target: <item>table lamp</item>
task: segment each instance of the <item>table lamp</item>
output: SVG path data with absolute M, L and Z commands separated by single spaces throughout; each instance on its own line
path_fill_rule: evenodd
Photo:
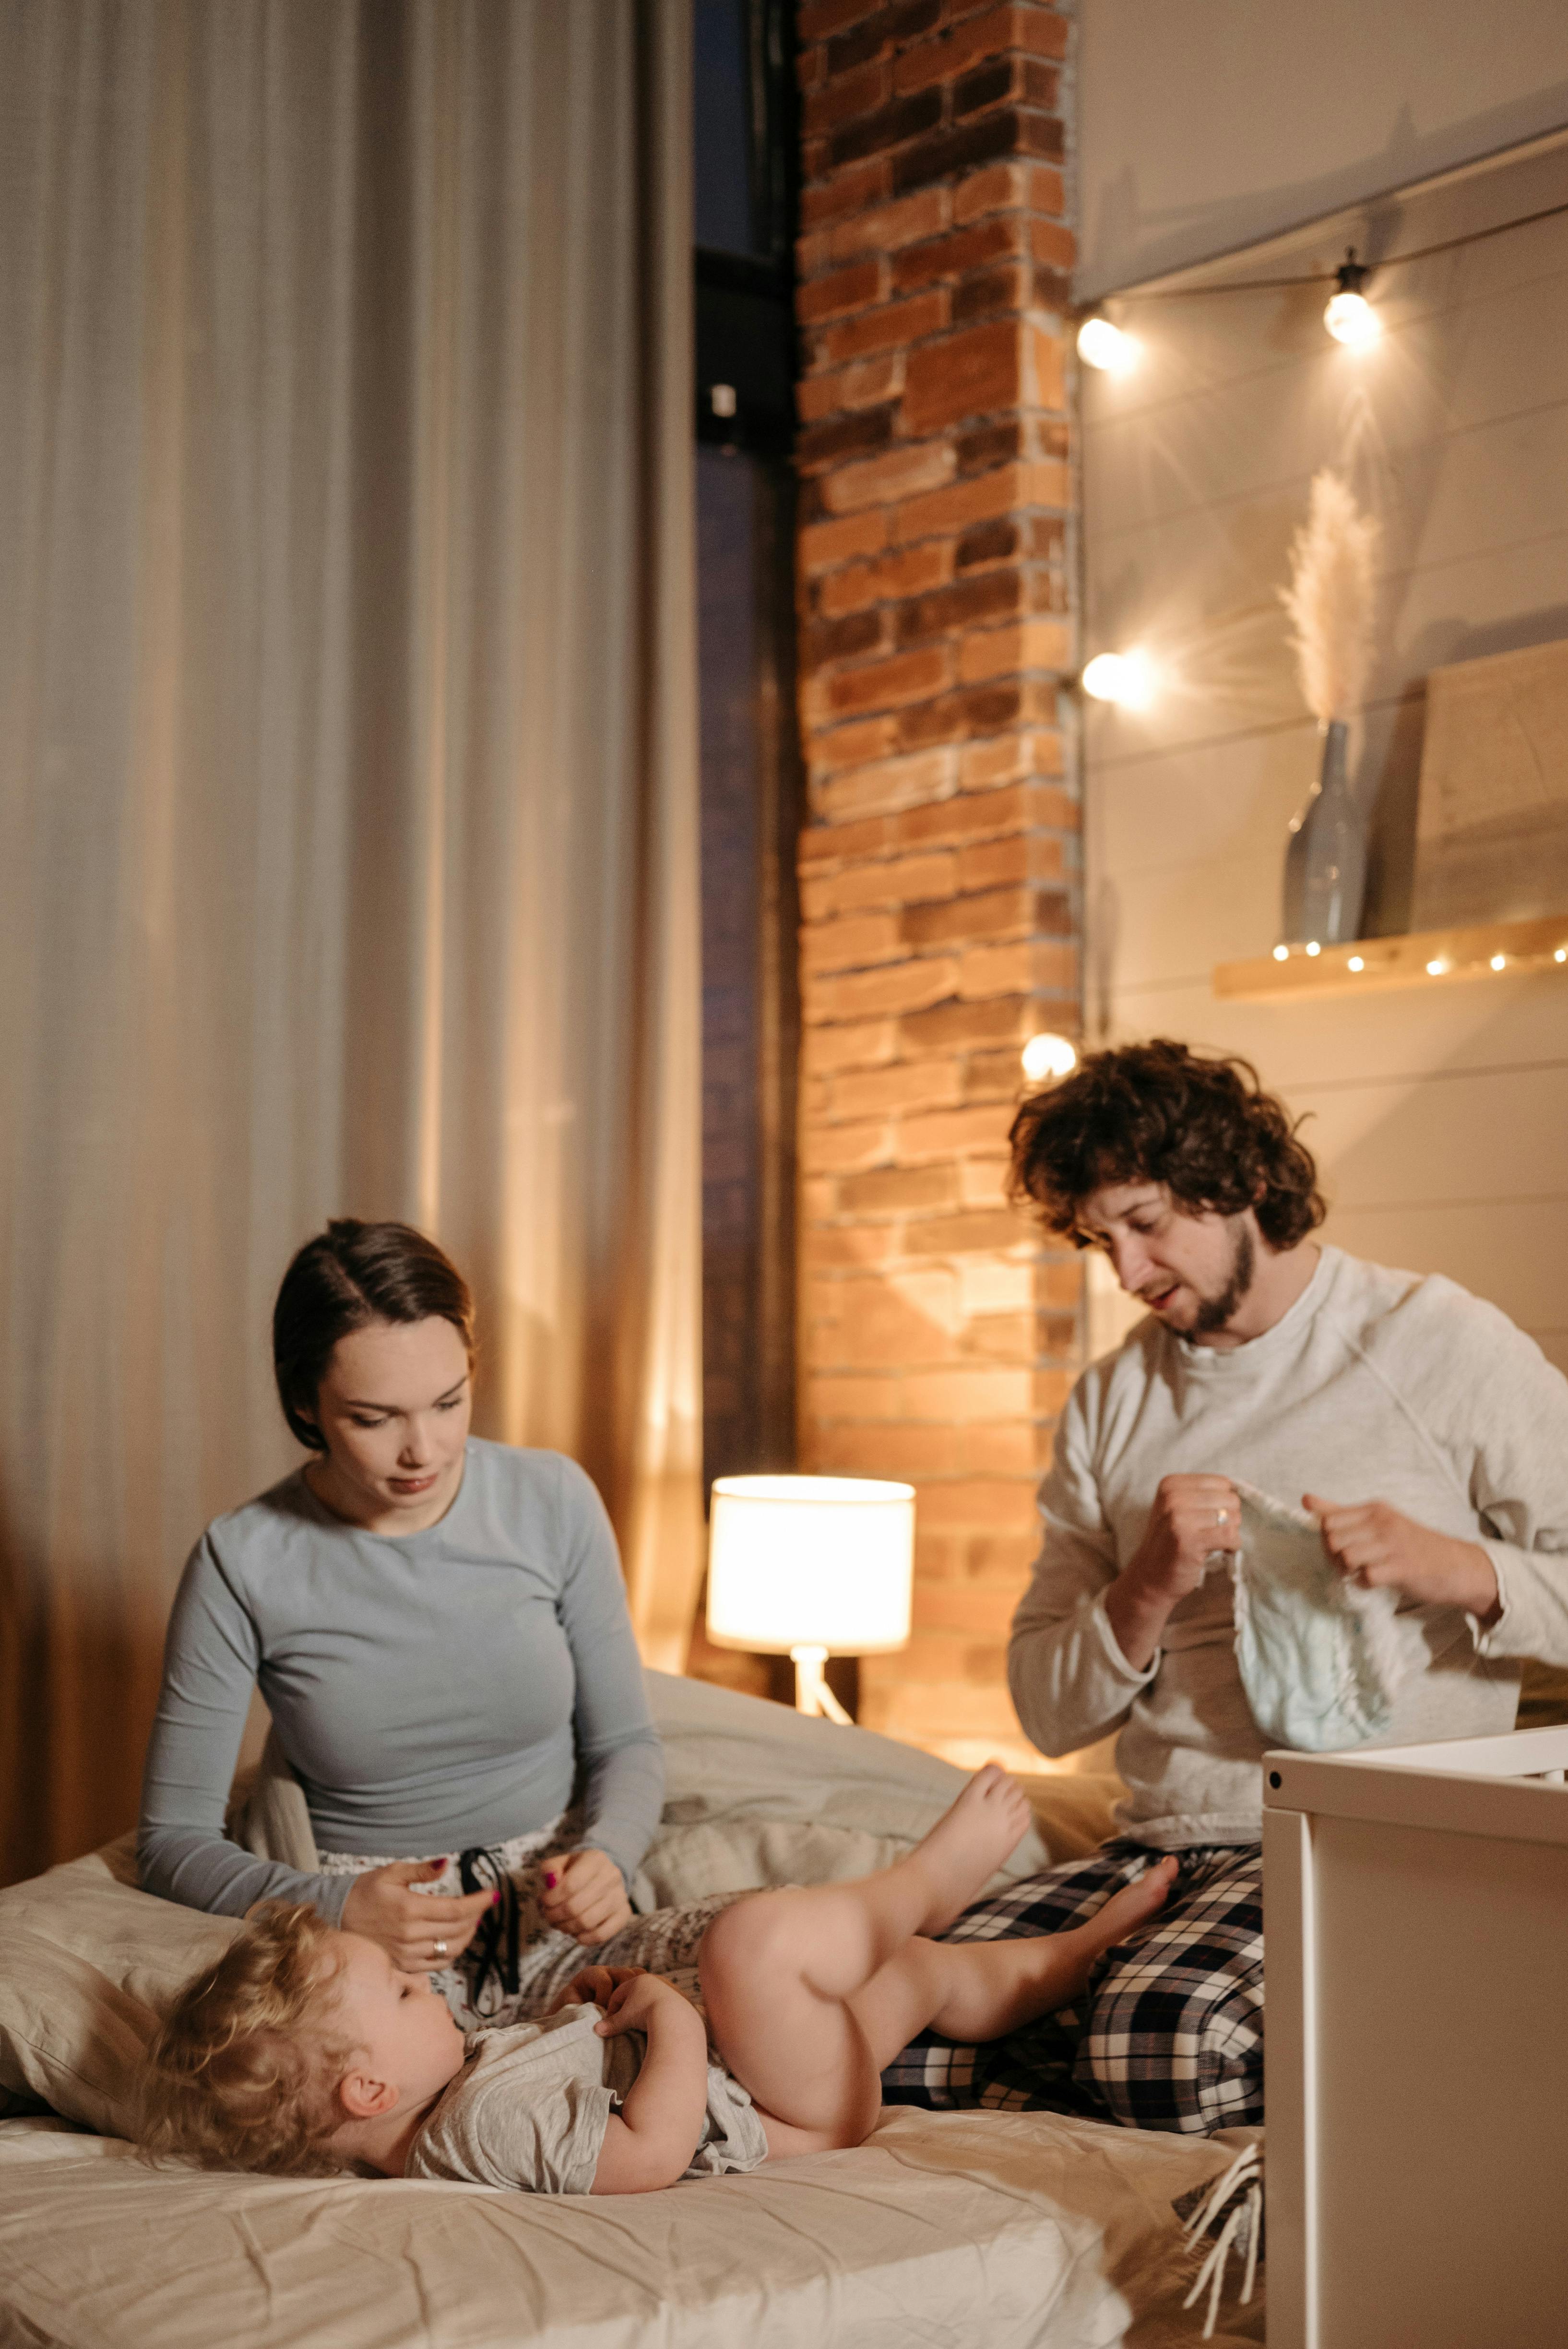
M 910 1485 L 876 1480 L 787 1475 L 744 1475 L 718 1478 L 712 1486 L 707 1618 L 707 1635 L 717 1646 L 790 1655 L 796 1665 L 796 1708 L 849 1724 L 851 1719 L 826 1685 L 823 1670 L 828 1655 L 888 1652 L 905 1645 L 910 1632 L 915 1492 Z

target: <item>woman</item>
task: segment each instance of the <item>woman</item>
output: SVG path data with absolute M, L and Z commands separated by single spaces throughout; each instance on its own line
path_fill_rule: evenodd
M 581 1962 L 580 1948 L 638 1940 L 626 1891 L 660 1815 L 664 1761 L 647 1707 L 613 1533 L 591 1480 L 564 1457 L 471 1438 L 472 1307 L 463 1278 L 436 1246 L 406 1225 L 341 1220 L 299 1251 L 285 1274 L 273 1315 L 274 1371 L 285 1419 L 314 1458 L 278 1485 L 207 1528 L 186 1566 L 170 1624 L 162 1692 L 147 1761 L 139 1851 L 147 1889 L 207 1911 L 239 1916 L 263 1897 L 309 1901 L 326 1920 L 380 1943 L 402 1970 L 432 1971 L 460 2023 L 511 2019 Z M 309 1809 L 319 1860 L 314 1875 L 253 1857 L 223 1836 L 224 1806 L 253 1686 L 259 1686 Z

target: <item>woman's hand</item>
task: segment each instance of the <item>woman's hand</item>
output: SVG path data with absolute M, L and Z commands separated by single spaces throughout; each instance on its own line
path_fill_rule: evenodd
M 459 1897 L 439 1897 L 414 1890 L 412 1887 L 438 1878 L 448 1863 L 438 1858 L 430 1861 L 397 1861 L 365 1873 L 355 1879 L 342 1912 L 342 1928 L 379 1943 L 401 1971 L 432 1971 L 449 1966 L 469 1943 L 484 1911 L 500 1897 L 490 1889 Z
M 540 1902 L 546 1921 L 554 1929 L 573 1936 L 582 1946 L 596 1946 L 631 1924 L 634 1915 L 618 1867 L 603 1850 L 585 1847 L 545 1866 Z
M 1302 1505 L 1319 1519 L 1326 1550 L 1343 1577 L 1367 1588 L 1387 1588 L 1418 1603 L 1451 1605 L 1467 1610 L 1487 1628 L 1501 1612 L 1497 1573 L 1487 1552 L 1475 1543 L 1443 1535 L 1408 1517 L 1382 1500 L 1343 1506 L 1306 1493 Z

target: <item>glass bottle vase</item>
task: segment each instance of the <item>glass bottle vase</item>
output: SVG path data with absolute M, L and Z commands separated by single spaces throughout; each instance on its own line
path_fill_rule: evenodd
M 1349 942 L 1360 935 L 1367 863 L 1367 819 L 1348 782 L 1346 756 L 1348 724 L 1336 719 L 1323 729 L 1320 774 L 1302 809 L 1291 821 L 1284 875 L 1282 941 L 1288 944 Z

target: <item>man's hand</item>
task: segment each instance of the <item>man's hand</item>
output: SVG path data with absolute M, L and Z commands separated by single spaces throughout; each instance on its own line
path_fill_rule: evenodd
M 1487 1552 L 1475 1543 L 1443 1535 L 1411 1519 L 1381 1500 L 1346 1506 L 1306 1493 L 1302 1505 L 1319 1519 L 1325 1547 L 1342 1576 L 1366 1588 L 1387 1588 L 1418 1603 L 1456 1606 L 1470 1613 L 1487 1629 L 1501 1615 L 1501 1597 L 1496 1572 Z
M 595 2028 L 598 2035 L 614 2036 L 634 2028 L 646 2032 L 656 2013 L 672 2001 L 690 2016 L 697 2033 L 705 2036 L 701 2020 L 688 2000 L 667 1980 L 647 1971 L 637 1971 L 614 1988 L 605 2004 L 604 2015 Z
M 1177 1604 L 1202 1584 L 1215 1551 L 1233 1552 L 1240 1544 L 1240 1498 L 1233 1483 L 1219 1475 L 1177 1475 L 1161 1479 L 1143 1540 L 1106 1596 L 1107 1613 L 1123 1654 L 1134 1671 L 1145 1671 L 1152 1661 L 1170 1616 Z
M 603 1966 L 591 1966 L 581 1971 L 574 1976 L 555 2003 L 555 2011 L 571 2004 L 594 2003 L 606 2008 L 614 1991 L 647 1970 L 639 1967 L 624 1968 Z
M 584 1847 L 545 1864 L 540 1904 L 546 1921 L 554 1929 L 568 1934 L 584 1947 L 601 1944 L 633 1921 L 633 1913 L 619 1868 L 605 1852 L 593 1847 Z
M 356 1877 L 342 1912 L 342 1928 L 379 1943 L 405 1972 L 434 1971 L 451 1964 L 469 1944 L 483 1913 L 498 1896 L 489 1889 L 467 1896 L 438 1897 L 415 1889 L 441 1876 L 446 1863 L 439 1859 L 428 1861 L 397 1861 Z

